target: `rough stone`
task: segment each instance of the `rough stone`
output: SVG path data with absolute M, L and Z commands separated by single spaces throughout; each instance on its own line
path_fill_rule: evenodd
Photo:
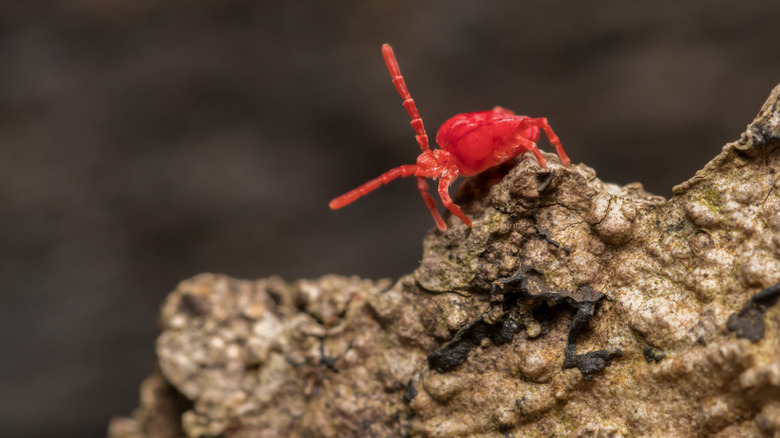
M 455 198 L 475 222 L 470 229 L 450 217 L 448 231 L 431 230 L 424 239 L 422 261 L 417 270 L 393 283 L 332 276 L 289 283 L 277 278 L 246 281 L 205 274 L 183 282 L 165 301 L 157 350 L 159 368 L 142 386 L 141 404 L 131 417 L 111 420 L 110 438 L 169 437 L 355 437 L 660 436 L 778 436 L 780 432 L 780 306 L 776 304 L 780 267 L 780 85 L 745 132 L 666 200 L 645 192 L 639 183 L 620 186 L 599 181 L 594 171 L 581 163 L 564 169 L 551 154 L 548 169 L 541 169 L 531 155 L 464 182 Z

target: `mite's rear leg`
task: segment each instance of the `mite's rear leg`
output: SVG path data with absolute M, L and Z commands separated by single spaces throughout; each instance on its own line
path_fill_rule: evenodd
M 547 168 L 546 160 L 535 143 L 522 135 L 522 133 L 526 127 L 521 125 L 515 132 L 509 141 L 514 145 L 517 145 L 513 156 L 516 156 L 526 151 L 531 151 L 542 168 Z M 497 150 L 502 150 L 502 148 L 497 148 Z M 496 160 L 500 162 L 505 160 Z
M 533 118 L 525 119 L 519 126 L 536 126 L 544 131 L 551 145 L 553 145 L 560 160 L 563 166 L 570 167 L 570 160 L 565 152 L 558 136 L 554 133 L 546 117 L 539 118 Z
M 429 192 L 429 188 L 426 179 L 422 177 L 417 177 L 417 186 L 420 193 L 426 205 L 430 211 L 439 230 L 446 231 L 447 227 L 443 219 L 437 209 L 435 201 Z
M 452 172 L 442 177 L 439 181 L 438 191 L 443 205 L 454 215 L 456 216 L 469 227 L 472 225 L 472 222 L 452 200 L 450 197 L 448 190 L 453 181 L 458 177 L 457 171 L 452 171 Z

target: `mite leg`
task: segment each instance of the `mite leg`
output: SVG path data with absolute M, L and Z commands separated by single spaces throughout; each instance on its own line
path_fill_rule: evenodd
M 355 189 L 332 200 L 329 204 L 331 209 L 339 209 L 349 204 L 382 186 L 400 177 L 407 177 L 415 174 L 418 167 L 417 165 L 402 165 L 387 172 L 378 177 L 367 182 Z
M 543 130 L 548 138 L 549 142 L 553 145 L 561 161 L 562 165 L 567 167 L 570 166 L 570 160 L 563 148 L 558 136 L 554 132 L 549 124 L 547 118 L 542 117 L 540 118 L 533 118 L 525 119 L 520 125 L 520 127 L 527 126 L 535 126 Z
M 522 135 L 522 131 L 527 127 L 521 124 L 515 132 L 510 141 L 511 145 L 517 145 L 513 156 L 516 156 L 526 151 L 531 151 L 542 168 L 547 168 L 546 160 L 543 156 L 535 143 Z M 505 160 L 498 158 L 496 162 L 502 162 Z M 497 150 L 501 150 L 504 148 L 497 148 Z
M 473 223 L 452 200 L 448 192 L 449 187 L 458 176 L 458 172 L 452 172 L 440 178 L 438 189 L 442 203 L 451 213 L 459 218 L 465 224 L 470 227 Z
M 389 44 L 382 45 L 382 53 L 388 69 L 393 80 L 393 83 L 403 100 L 403 105 L 407 111 L 411 119 L 411 124 L 416 133 L 416 140 L 424 153 L 430 151 L 428 137 L 423 124 L 421 117 L 414 101 L 409 92 L 402 75 L 392 48 Z
M 426 205 L 430 211 L 439 230 L 446 231 L 447 227 L 443 219 L 436 208 L 436 204 L 435 201 L 429 192 L 429 188 L 426 179 L 422 177 L 417 177 L 417 186 L 420 193 Z

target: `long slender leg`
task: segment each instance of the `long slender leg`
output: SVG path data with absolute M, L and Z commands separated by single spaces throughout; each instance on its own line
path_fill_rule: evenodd
M 329 204 L 331 209 L 339 209 L 353 202 L 359 198 L 396 179 L 400 177 L 407 177 L 415 174 L 418 168 L 418 165 L 402 165 L 387 172 L 367 182 L 353 190 L 342 195 L 332 200 Z
M 456 216 L 468 226 L 471 226 L 472 222 L 452 200 L 450 197 L 448 190 L 453 181 L 458 177 L 458 171 L 453 169 L 441 178 L 439 181 L 438 191 L 443 204 L 452 214 Z
M 563 166 L 570 167 L 570 160 L 565 152 L 558 136 L 554 133 L 546 117 L 542 117 L 540 118 L 531 118 L 524 120 L 521 124 L 521 126 L 535 126 L 543 130 L 548 138 L 549 142 L 555 147 L 556 152 L 560 159 Z
M 546 160 L 541 153 L 536 144 L 528 139 L 522 135 L 522 129 L 518 128 L 515 133 L 511 140 L 513 144 L 517 144 L 517 148 L 515 156 L 526 151 L 531 151 L 534 155 L 542 168 L 547 168 Z
M 429 192 L 429 188 L 426 179 L 422 177 L 417 177 L 417 186 L 420 193 L 426 205 L 430 211 L 439 230 L 446 231 L 447 227 L 443 219 L 436 208 L 436 204 L 435 201 Z
M 424 127 L 423 122 L 414 102 L 407 88 L 393 51 L 389 44 L 384 44 L 382 47 L 383 56 L 396 88 L 403 100 L 403 105 L 406 109 L 412 119 L 411 124 L 416 133 L 416 139 L 423 152 L 427 152 L 430 150 L 428 137 Z

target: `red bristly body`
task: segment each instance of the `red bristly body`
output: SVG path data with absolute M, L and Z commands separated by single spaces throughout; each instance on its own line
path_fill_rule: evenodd
M 489 111 L 459 114 L 446 121 L 439 129 L 435 140 L 441 149 L 430 149 L 423 123 L 415 104 L 406 86 L 391 47 L 386 43 L 382 48 L 384 58 L 398 92 L 404 100 L 403 104 L 412 119 L 411 123 L 416 133 L 416 139 L 422 151 L 415 165 L 405 165 L 395 168 L 343 195 L 332 200 L 329 205 L 331 209 L 341 208 L 387 183 L 399 177 L 417 176 L 418 189 L 440 230 L 445 231 L 447 226 L 436 208 L 436 203 L 431 195 L 425 178 L 439 179 L 438 190 L 443 206 L 470 227 L 472 222 L 451 199 L 448 191 L 449 187 L 459 175 L 472 176 L 511 159 L 524 152 L 531 151 L 541 166 L 546 168 L 546 161 L 536 145 L 543 130 L 565 167 L 571 164 L 558 138 L 545 118 L 533 118 L 515 115 L 512 111 L 499 107 Z

